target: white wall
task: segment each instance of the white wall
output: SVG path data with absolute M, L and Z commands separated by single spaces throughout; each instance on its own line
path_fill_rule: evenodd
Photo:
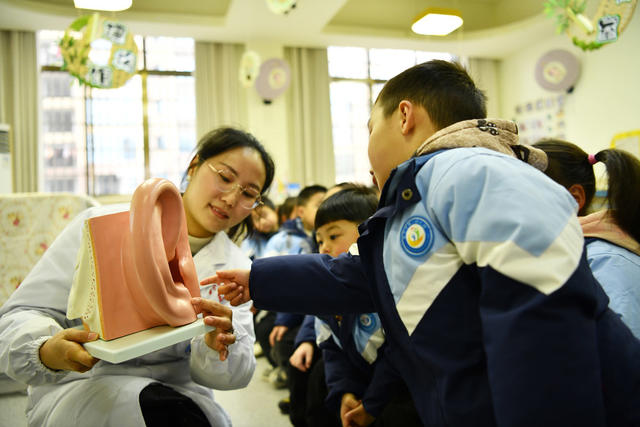
M 524 102 L 546 97 L 551 93 L 537 85 L 534 76 L 534 67 L 539 57 L 549 50 L 559 48 L 568 50 L 578 57 L 581 64 L 581 74 L 572 94 L 568 95 L 565 109 L 566 139 L 579 145 L 587 152 L 595 152 L 608 147 L 612 138 L 615 134 L 640 128 L 640 7 L 637 7 L 633 18 L 617 42 L 594 51 L 585 52 L 574 46 L 567 35 L 557 35 L 536 42 L 502 61 L 498 67 L 500 84 L 501 116 L 508 119 L 513 118 L 515 106 Z

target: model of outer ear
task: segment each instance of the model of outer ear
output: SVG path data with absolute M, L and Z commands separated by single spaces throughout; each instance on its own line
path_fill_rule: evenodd
M 135 190 L 132 200 L 130 211 L 95 217 L 86 220 L 83 232 L 83 244 L 78 255 L 77 265 L 68 302 L 67 318 L 82 318 L 85 328 L 98 333 L 102 339 L 109 340 L 160 325 L 180 326 L 196 321 L 196 313 L 190 301 L 192 296 L 200 296 L 199 285 L 188 241 L 186 222 L 181 196 L 174 185 L 166 180 L 155 178 L 146 181 Z

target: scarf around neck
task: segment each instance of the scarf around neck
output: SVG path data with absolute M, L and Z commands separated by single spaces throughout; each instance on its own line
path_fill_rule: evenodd
M 610 211 L 605 209 L 583 217 L 578 217 L 585 237 L 593 237 L 602 239 L 624 248 L 640 256 L 640 245 L 635 239 L 625 232 L 615 223 Z
M 510 121 L 498 119 L 473 119 L 456 123 L 436 132 L 421 145 L 416 152 L 416 156 L 423 155 L 443 149 L 467 147 L 481 147 L 493 150 L 519 159 L 542 171 L 546 169 L 548 163 L 546 154 L 541 150 L 532 146 L 519 143 L 517 124 Z

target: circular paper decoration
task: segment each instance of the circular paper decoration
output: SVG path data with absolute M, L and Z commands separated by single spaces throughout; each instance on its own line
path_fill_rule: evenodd
M 239 72 L 239 78 L 243 86 L 247 88 L 253 86 L 259 74 L 260 68 L 261 59 L 257 52 L 251 51 L 245 51 L 241 59 L 240 67 Z
M 266 0 L 267 5 L 270 10 L 274 13 L 279 14 L 287 14 L 296 7 L 296 0 Z
M 125 84 L 127 80 L 135 74 L 137 59 L 137 46 L 134 41 L 132 34 L 124 24 L 101 16 L 96 13 L 78 18 L 69 26 L 60 42 L 61 53 L 64 61 L 63 68 L 79 80 L 83 84 L 98 88 L 116 88 Z
M 259 75 L 256 81 L 256 89 L 258 93 L 267 105 L 274 99 L 281 94 L 288 88 L 290 81 L 290 67 L 285 61 L 279 58 L 272 58 L 265 61 L 260 67 Z
M 604 0 L 596 1 L 564 0 L 548 0 L 544 3 L 546 15 L 556 18 L 558 33 L 566 32 L 571 38 L 573 43 L 585 51 L 595 50 L 605 45 L 616 42 L 632 18 L 638 0 Z
M 576 57 L 567 51 L 558 49 L 559 50 L 552 50 L 546 53 L 537 61 L 535 69 L 535 78 L 539 85 L 544 88 L 551 91 L 570 91 L 573 87 L 579 76 L 580 70 L 580 65 Z

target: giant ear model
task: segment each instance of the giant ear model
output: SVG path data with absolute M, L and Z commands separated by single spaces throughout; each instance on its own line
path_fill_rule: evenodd
M 95 217 L 86 220 L 83 232 L 83 244 L 78 255 L 77 267 L 68 301 L 67 317 L 71 319 L 81 317 L 86 328 L 99 334 L 102 339 L 109 340 L 160 325 L 180 326 L 196 321 L 196 313 L 190 301 L 192 296 L 200 296 L 199 285 L 188 241 L 186 221 L 181 197 L 176 187 L 167 180 L 155 178 L 146 181 L 136 189 L 132 199 L 130 211 Z

